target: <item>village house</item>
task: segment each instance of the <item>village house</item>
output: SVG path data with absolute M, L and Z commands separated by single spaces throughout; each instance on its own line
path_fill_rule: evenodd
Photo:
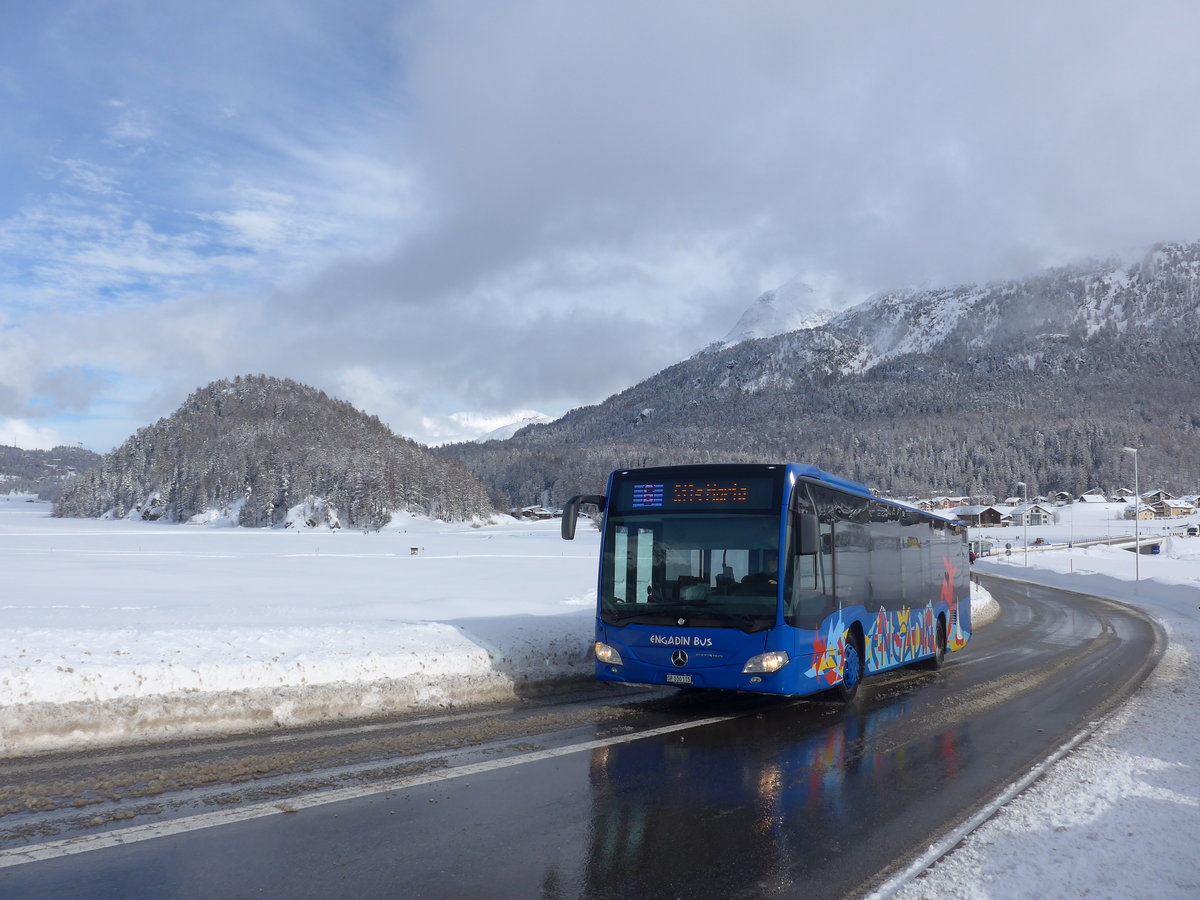
M 1077 498 L 1077 502 L 1084 503 L 1105 503 L 1109 502 L 1107 497 L 1097 489 L 1092 489 L 1082 494 Z
M 519 518 L 539 520 L 546 520 L 561 517 L 561 511 L 549 509 L 540 505 L 534 505 L 526 507 L 512 510 L 511 513 L 515 518 Z
M 997 526 L 1002 524 L 1003 514 L 995 506 L 962 506 L 951 509 L 949 512 L 967 524 L 974 527 L 989 526 Z
M 1181 500 L 1163 500 L 1151 504 L 1155 517 L 1161 519 L 1187 516 L 1193 514 L 1195 511 L 1191 504 Z
M 1040 526 L 1054 523 L 1055 517 L 1053 510 L 1040 504 L 1034 503 L 1027 506 L 1020 506 L 1013 509 L 1008 517 L 1014 526 Z
M 1151 504 L 1168 501 L 1175 499 L 1173 495 L 1166 491 L 1161 489 L 1157 489 L 1149 492 L 1145 492 L 1140 496 L 1143 501 Z
M 1139 520 L 1151 520 L 1156 518 L 1156 513 L 1153 507 L 1147 504 L 1143 503 L 1138 505 L 1138 510 L 1136 516 Z M 1124 518 L 1132 521 L 1135 517 L 1135 506 L 1131 504 L 1124 508 Z

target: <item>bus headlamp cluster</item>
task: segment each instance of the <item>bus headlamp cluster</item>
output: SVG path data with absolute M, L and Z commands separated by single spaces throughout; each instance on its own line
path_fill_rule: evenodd
M 790 659 L 787 653 L 783 651 L 770 651 L 750 658 L 746 663 L 743 669 L 743 674 L 760 673 L 774 673 L 786 666 Z
M 618 651 L 608 644 L 601 642 L 596 642 L 595 647 L 595 656 L 598 661 L 604 664 L 611 665 L 622 665 L 623 661 Z

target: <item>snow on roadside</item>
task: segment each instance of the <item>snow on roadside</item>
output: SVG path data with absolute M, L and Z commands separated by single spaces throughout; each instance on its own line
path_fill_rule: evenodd
M 1160 556 L 1143 555 L 1139 561 L 1141 580 L 1134 583 L 1134 556 L 1127 551 L 1104 547 L 1030 554 L 1030 564 L 977 561 L 976 569 L 1106 597 L 1145 609 L 1163 624 L 1170 638 L 1165 656 L 1140 691 L 1082 743 L 921 877 L 894 894 L 904 900 L 931 898 L 1119 897 L 1194 898 L 1200 895 L 1200 868 L 1194 847 L 1200 830 L 1200 684 L 1194 674 L 1200 650 L 1200 540 L 1183 538 L 1171 541 Z
M 557 522 L 531 523 L 508 519 L 492 527 L 454 526 L 401 515 L 381 534 L 249 530 L 214 522 L 186 524 L 51 519 L 46 505 L 0 496 L 0 560 L 4 573 L 0 610 L 7 627 L 0 635 L 0 755 L 308 723 L 507 699 L 528 684 L 590 675 L 598 533 L 581 527 L 573 544 L 560 541 Z M 999 608 L 975 585 L 973 622 L 977 628 Z
M 510 698 L 525 683 L 589 675 L 597 534 L 582 527 L 574 545 L 560 541 L 556 523 L 504 522 L 488 528 L 402 517 L 380 534 L 276 531 L 154 523 L 51 519 L 48 506 L 0 495 L 0 617 L 0 755 L 393 713 Z

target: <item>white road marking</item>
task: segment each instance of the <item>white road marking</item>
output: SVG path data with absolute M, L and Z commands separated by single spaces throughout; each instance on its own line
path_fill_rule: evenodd
M 395 792 L 528 763 L 535 762 L 724 722 L 736 718 L 740 713 L 692 721 L 505 758 L 470 764 L 414 776 L 409 776 L 369 785 L 331 790 L 296 799 L 264 802 L 228 810 L 65 839 L 0 851 L 0 869 L 85 852 L 103 849 L 275 815 L 298 812 L 302 810 L 383 793 Z

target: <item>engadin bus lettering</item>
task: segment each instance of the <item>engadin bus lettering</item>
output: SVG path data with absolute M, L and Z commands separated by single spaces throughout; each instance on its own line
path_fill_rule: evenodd
M 971 635 L 966 531 L 960 522 L 876 497 L 867 487 L 806 464 L 667 467 L 613 472 L 606 495 L 576 496 L 564 507 L 563 538 L 573 538 L 580 505 L 592 502 L 604 512 L 596 625 L 596 675 L 599 680 L 674 685 L 799 696 L 829 690 L 850 701 L 864 676 L 906 664 L 941 667 L 947 652 L 963 648 Z M 707 648 L 713 653 L 680 653 L 682 649 Z
M 693 647 L 714 647 L 713 638 L 695 637 L 676 635 L 651 634 L 648 641 L 652 645 L 663 645 Z

